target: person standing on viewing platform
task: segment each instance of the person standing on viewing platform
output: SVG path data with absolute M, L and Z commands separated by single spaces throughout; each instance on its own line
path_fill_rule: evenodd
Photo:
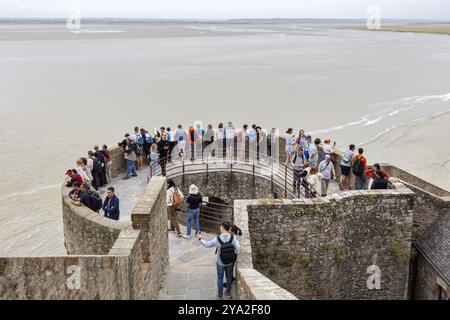
M 331 145 L 331 139 L 328 138 L 324 140 L 324 143 L 322 147 L 322 159 L 320 160 L 324 160 L 326 156 L 326 155 L 330 155 L 330 159 L 332 159 L 333 153 L 333 148 Z
M 161 139 L 158 143 L 157 145 L 159 156 L 159 164 L 161 168 L 161 172 L 163 176 L 166 176 L 166 167 L 170 148 L 170 144 L 168 140 L 167 141 L 167 136 L 166 134 L 162 134 Z
M 180 125 L 179 123 L 178 128 L 175 133 L 175 139 L 177 146 L 178 153 L 180 156 L 185 153 L 186 141 L 186 133 L 181 124 Z
M 367 159 L 363 156 L 363 152 L 364 152 L 363 148 L 359 148 L 358 150 L 358 154 L 354 159 L 352 167 L 353 174 L 355 175 L 356 179 L 356 189 L 359 190 L 363 190 L 367 189 L 367 180 L 366 173 Z
M 301 175 L 304 169 L 304 159 L 303 150 L 300 148 L 298 148 L 296 153 L 293 158 L 292 162 L 293 174 L 293 192 L 297 194 L 300 190 L 301 184 Z
M 179 226 L 177 218 L 177 213 L 176 211 L 179 206 L 183 200 L 184 196 L 180 189 L 177 187 L 172 179 L 168 179 L 167 182 L 167 192 L 166 199 L 168 214 L 168 219 L 170 223 L 169 232 L 177 232 L 178 237 L 182 237 L 182 233 Z
M 304 156 L 306 161 L 309 161 L 310 156 L 309 155 L 309 150 L 310 146 L 312 143 L 312 138 L 309 134 L 303 142 L 303 144 Z
M 159 157 L 157 144 L 155 143 L 153 143 L 150 148 L 149 163 L 149 170 L 147 182 L 151 179 L 150 178 L 157 174 L 157 169 Z
M 98 145 L 95 145 L 94 148 L 94 155 L 95 157 L 101 164 L 99 187 L 100 187 L 106 184 L 107 183 L 106 172 L 106 160 Z
M 167 127 L 166 133 L 167 135 L 167 139 L 169 142 L 169 143 L 168 162 L 172 162 L 172 160 L 171 155 L 172 157 L 172 152 L 176 144 L 175 136 L 172 132 L 170 127 Z
M 205 152 L 206 148 L 214 142 L 214 138 L 215 134 L 213 128 L 211 124 L 208 124 L 207 129 L 204 134 L 203 136 L 202 145 L 202 154 Z M 208 154 L 207 155 L 208 157 Z
M 297 149 L 299 148 L 303 150 L 306 139 L 307 138 L 303 129 L 300 129 L 298 135 L 296 139 L 296 145 Z
M 154 142 L 157 143 L 161 140 L 161 134 L 155 127 L 153 132 Z
M 110 219 L 115 220 L 119 220 L 120 216 L 120 202 L 119 198 L 115 195 L 115 190 L 113 187 L 109 187 L 107 190 L 106 198 L 103 205 L 104 216 Z
M 232 121 L 228 121 L 228 122 L 225 128 L 225 137 L 226 153 L 226 157 L 230 159 L 231 161 L 234 157 L 234 153 L 235 137 L 235 130 Z
M 82 177 L 83 181 L 87 181 L 91 182 L 93 180 L 93 176 L 92 175 L 91 170 L 88 166 L 84 164 L 84 162 L 81 158 L 76 161 L 76 168 L 75 168 L 78 174 Z
M 109 149 L 108 149 L 107 145 L 103 145 L 102 148 L 101 152 L 102 152 L 105 158 L 106 164 L 105 162 L 106 180 L 107 183 L 111 183 L 112 177 L 112 161 Z
M 352 160 L 354 159 L 355 155 L 355 146 L 354 144 L 350 144 L 348 149 L 344 152 L 341 163 L 341 175 L 340 182 L 339 186 L 342 191 L 346 189 L 350 189 L 351 188 L 349 182 L 349 177 L 352 164 Z
M 264 146 L 264 143 L 267 137 L 266 138 L 266 134 L 259 125 L 256 127 L 257 139 L 257 146 L 256 150 L 257 156 L 257 160 L 260 160 L 260 154 L 262 153 L 264 157 L 267 153 L 266 146 Z
M 127 145 L 127 140 L 130 136 L 127 132 L 124 136 L 124 140 L 123 141 L 118 143 L 118 146 L 122 148 L 124 151 Z
M 226 278 L 226 288 L 225 295 L 228 299 L 232 299 L 231 293 L 233 277 L 233 267 L 240 249 L 240 244 L 236 237 L 230 233 L 231 224 L 225 222 L 220 225 L 220 235 L 210 241 L 206 241 L 201 238 L 200 234 L 198 238 L 202 245 L 207 248 L 215 247 L 217 251 L 216 258 L 217 280 L 218 290 L 216 299 L 223 300 L 224 274 Z
M 242 129 L 237 133 L 237 146 L 238 144 L 237 150 L 238 154 L 238 158 L 240 161 L 244 161 L 245 160 L 245 156 L 247 144 L 248 134 L 248 125 L 246 124 L 244 124 Z
M 202 203 L 202 197 L 196 185 L 192 184 L 189 188 L 189 195 L 187 199 L 188 207 L 187 216 L 187 220 L 186 227 L 187 225 L 187 230 L 185 238 L 190 240 L 192 221 L 194 221 L 195 235 L 196 236 L 200 234 L 200 224 L 199 219 L 200 211 L 200 207 Z
M 309 178 L 308 176 L 307 181 L 311 189 L 309 193 L 311 197 L 316 197 L 321 195 L 322 193 L 322 182 L 323 176 L 318 170 L 316 167 L 312 167 L 310 170 Z
M 199 138 L 198 133 L 194 128 L 193 126 L 190 126 L 188 132 L 188 140 L 190 148 L 191 160 L 192 161 L 196 160 L 195 159 L 195 151 L 196 143 Z
M 101 188 L 101 175 L 102 165 L 100 161 L 95 157 L 94 152 L 90 151 L 88 151 L 88 157 L 87 162 L 88 160 L 88 166 L 90 169 L 93 178 L 91 181 L 92 186 L 96 191 L 100 186 Z
M 322 196 L 326 196 L 327 194 L 328 188 L 331 181 L 336 175 L 335 173 L 334 164 L 332 163 L 330 154 L 325 154 L 325 159 L 321 161 L 318 168 L 320 173 L 323 175 L 322 182 L 322 190 L 321 194 Z
M 136 168 L 135 163 L 136 165 L 137 156 L 136 152 L 137 148 L 137 146 L 135 142 L 130 138 L 128 139 L 127 140 L 127 145 L 124 151 L 124 156 L 127 162 L 127 169 L 123 179 L 129 179 L 130 175 L 134 177 L 137 177 Z
M 143 163 L 145 161 L 148 161 L 149 157 L 151 144 L 153 143 L 153 139 L 149 133 L 148 131 L 141 127 L 140 132 L 142 139 L 142 143 L 141 158 L 143 159 Z
M 321 139 L 320 138 L 316 138 L 313 144 L 309 144 L 309 151 L 308 149 L 309 156 L 309 160 L 308 160 L 311 167 L 316 167 L 317 169 L 319 156 L 318 147 L 321 143 Z
M 277 162 L 278 162 L 279 158 L 279 130 L 275 128 L 272 128 L 267 138 L 267 155 Z
M 291 163 L 293 154 L 295 153 L 295 135 L 293 134 L 293 130 L 292 128 L 288 128 L 288 129 L 286 132 L 285 138 L 286 144 L 285 149 L 286 157 L 286 161 L 285 165 L 287 166 Z
M 246 158 L 247 156 L 247 151 L 248 153 L 248 158 L 250 159 L 246 159 L 246 161 L 252 159 L 252 161 L 256 152 L 257 138 L 257 134 L 256 129 L 257 125 L 256 124 L 252 124 L 251 129 L 248 130 L 248 143 L 246 146 Z
M 134 132 L 130 137 L 135 144 L 136 146 L 136 151 L 135 149 L 136 157 L 136 162 L 135 167 L 136 165 L 136 170 L 139 170 L 142 166 L 142 161 L 141 157 L 143 153 L 142 150 L 144 142 L 144 138 L 141 134 L 139 130 L 139 127 L 134 127 Z

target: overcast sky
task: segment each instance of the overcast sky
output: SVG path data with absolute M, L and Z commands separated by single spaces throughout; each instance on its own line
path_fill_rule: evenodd
M 51 18 L 67 16 L 67 9 L 72 6 L 80 7 L 82 17 L 119 17 L 142 18 L 187 18 L 210 19 L 245 18 L 271 18 L 275 17 L 290 18 L 367 18 L 366 9 L 372 5 L 378 5 L 381 9 L 382 18 L 421 19 L 435 19 L 450 20 L 450 0 L 0 0 L 0 17 L 46 17 Z

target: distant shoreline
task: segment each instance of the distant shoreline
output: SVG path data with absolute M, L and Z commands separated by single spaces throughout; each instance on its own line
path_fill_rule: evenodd
M 368 29 L 365 25 L 339 26 L 340 29 L 363 30 L 368 31 L 381 31 L 398 32 L 421 33 L 435 34 L 446 35 L 450 35 L 450 24 L 403 24 L 401 25 L 390 25 L 382 26 L 381 29 L 376 29 L 372 30 Z

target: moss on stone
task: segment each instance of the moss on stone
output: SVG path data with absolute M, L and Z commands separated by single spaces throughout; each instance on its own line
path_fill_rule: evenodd
M 403 263 L 407 261 L 409 256 L 408 251 L 408 249 L 403 243 L 399 242 L 395 242 L 391 244 L 390 250 L 392 255 L 397 263 Z

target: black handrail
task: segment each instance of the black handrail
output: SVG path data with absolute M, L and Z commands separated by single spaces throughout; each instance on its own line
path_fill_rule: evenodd
M 305 179 L 296 180 L 293 168 L 275 160 L 270 157 L 261 157 L 261 154 L 259 160 L 253 161 L 240 161 L 234 158 L 228 159 L 215 159 L 215 161 L 210 161 L 208 157 L 204 157 L 199 159 L 190 160 L 182 159 L 178 160 L 168 157 L 158 159 L 156 170 L 154 169 L 153 165 L 150 165 L 150 176 L 161 175 L 165 171 L 166 175 L 180 167 L 183 178 L 187 171 L 189 173 L 205 171 L 209 172 L 211 162 L 219 165 L 217 166 L 230 164 L 230 172 L 242 170 L 249 172 L 251 172 L 254 177 L 257 175 L 257 168 L 262 172 L 268 170 L 267 174 L 272 184 L 278 179 L 278 185 L 284 188 L 284 197 L 287 198 L 289 194 L 294 197 L 313 197 L 318 196 L 313 187 L 309 185 Z M 301 187 L 296 190 L 294 188 L 294 181 L 297 180 Z M 239 166 L 240 165 L 244 166 L 251 164 L 251 171 Z M 206 169 L 196 169 L 197 167 L 202 165 L 206 165 Z M 294 190 L 292 191 L 288 190 L 290 184 Z M 278 168 L 273 165 L 277 164 Z M 194 167 L 194 171 L 190 169 Z M 253 153 L 249 152 L 250 156 Z

